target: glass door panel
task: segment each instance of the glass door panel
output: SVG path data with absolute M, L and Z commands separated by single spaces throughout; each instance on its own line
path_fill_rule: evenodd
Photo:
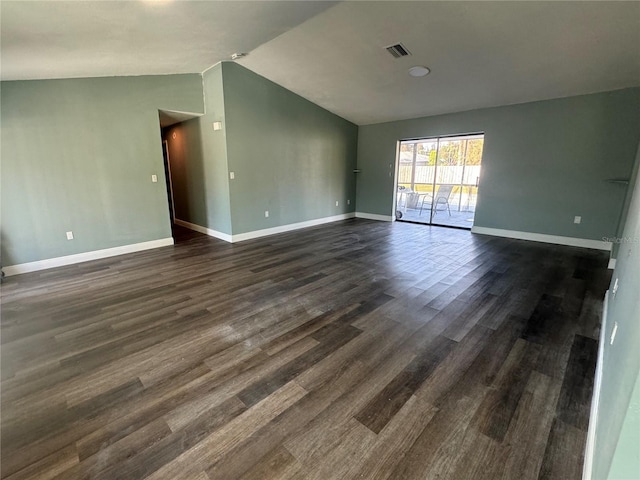
M 435 166 L 437 155 L 437 139 L 428 140 L 401 142 L 400 149 L 397 199 L 396 218 L 411 222 L 430 223 L 430 203 L 427 199 L 432 195 L 435 176 Z
M 475 213 L 482 160 L 484 137 L 481 135 L 468 137 L 468 141 L 467 150 L 465 158 L 465 169 L 463 179 L 463 184 L 465 188 L 464 195 L 461 197 L 462 211 L 467 212 L 473 216 Z
M 466 141 L 456 137 L 440 138 L 436 165 L 437 171 L 434 189 L 435 192 L 431 206 L 431 223 L 448 226 L 469 226 L 460 224 L 456 214 L 460 211 L 460 200 L 463 189 L 463 181 L 466 147 Z
M 410 201 L 410 197 L 413 192 L 413 186 L 415 154 L 415 144 L 401 142 L 398 163 L 398 179 L 396 199 L 396 218 L 401 219 L 406 215 Z

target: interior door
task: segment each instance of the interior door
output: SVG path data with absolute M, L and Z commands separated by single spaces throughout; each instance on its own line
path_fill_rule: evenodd
M 166 185 L 167 194 L 169 210 L 171 222 L 173 224 L 175 220 L 175 210 L 173 194 L 171 173 L 169 155 L 168 148 L 168 144 L 166 140 L 163 140 L 162 145 Z

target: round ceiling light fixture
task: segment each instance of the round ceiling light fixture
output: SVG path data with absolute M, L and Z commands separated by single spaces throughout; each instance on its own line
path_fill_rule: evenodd
M 430 69 L 428 67 L 422 66 L 412 66 L 408 71 L 409 75 L 413 77 L 422 77 L 427 75 L 430 73 Z

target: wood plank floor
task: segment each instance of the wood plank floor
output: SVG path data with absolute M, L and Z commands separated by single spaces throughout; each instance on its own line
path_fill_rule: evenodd
M 233 245 L 178 228 L 176 246 L 8 278 L 2 286 L 1 382 L 2 436 L 2 479 L 411 479 L 580 479 L 595 365 L 602 299 L 610 277 L 604 252 L 482 236 L 459 230 L 356 219 Z

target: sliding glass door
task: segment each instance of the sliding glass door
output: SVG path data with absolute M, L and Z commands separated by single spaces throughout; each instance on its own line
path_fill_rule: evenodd
M 484 138 L 482 134 L 401 141 L 398 162 L 398 174 L 396 219 L 405 221 L 470 229 L 473 225 L 482 157 L 483 142 Z

